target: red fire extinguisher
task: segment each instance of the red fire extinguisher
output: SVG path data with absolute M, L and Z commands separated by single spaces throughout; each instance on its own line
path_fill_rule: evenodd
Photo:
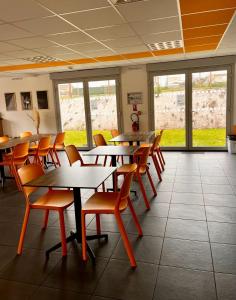
M 132 123 L 132 128 L 133 132 L 135 132 L 139 131 L 139 117 L 138 113 L 135 112 L 130 115 L 130 116 Z

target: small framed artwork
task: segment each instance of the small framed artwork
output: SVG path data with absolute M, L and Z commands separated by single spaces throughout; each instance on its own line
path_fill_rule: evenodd
M 46 109 L 50 108 L 48 106 L 48 92 L 46 91 L 37 91 L 37 99 L 38 109 Z
M 21 97 L 22 110 L 32 110 L 32 101 L 31 92 L 22 92 L 20 93 Z
M 13 111 L 17 110 L 16 96 L 15 93 L 5 93 L 5 98 L 6 110 L 9 111 Z
M 142 104 L 142 92 L 130 92 L 132 93 L 127 93 L 127 96 L 128 104 Z

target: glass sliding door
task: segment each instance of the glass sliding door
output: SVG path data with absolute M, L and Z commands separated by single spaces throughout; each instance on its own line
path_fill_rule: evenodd
M 163 138 L 162 136 L 161 146 L 168 147 L 186 147 L 186 122 L 185 118 L 186 110 L 185 83 L 186 74 L 172 74 L 166 75 L 154 76 L 153 80 L 154 86 L 154 122 L 155 130 L 157 133 L 160 129 L 164 129 Z
M 88 141 L 85 110 L 84 101 L 84 89 L 83 82 L 74 82 L 72 83 L 68 83 L 58 84 L 58 90 L 59 102 L 61 121 L 61 129 L 66 132 L 65 139 L 65 143 L 66 145 L 70 144 L 74 144 L 78 147 L 88 147 Z
M 227 92 L 227 70 L 221 70 L 217 71 L 192 72 L 192 147 L 205 147 L 209 148 L 214 147 L 226 147 L 226 114 Z
M 112 138 L 110 133 L 111 129 L 118 129 L 117 110 L 116 83 L 116 80 L 101 80 L 97 81 L 89 81 L 88 83 L 89 93 L 90 113 L 91 120 L 92 136 L 98 133 L 102 133 L 105 138 L 107 142 Z

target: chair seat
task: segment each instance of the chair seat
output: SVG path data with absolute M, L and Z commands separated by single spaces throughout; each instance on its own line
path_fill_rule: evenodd
M 96 213 L 113 213 L 115 209 L 115 204 L 117 200 L 117 198 L 119 194 L 118 192 L 106 193 L 108 192 L 97 192 L 89 198 L 85 203 L 83 206 L 82 211 L 90 212 L 91 213 L 95 212 Z M 121 211 L 125 210 L 127 206 L 127 200 L 123 201 L 121 200 L 119 208 L 120 212 Z
M 132 164 L 125 164 L 123 165 L 117 169 L 117 175 L 119 175 L 126 174 L 130 172 L 130 167 L 131 169 Z M 145 174 L 146 170 L 146 167 L 141 167 L 143 166 L 139 167 L 139 173 L 141 174 Z M 135 177 L 135 172 L 134 175 Z
M 47 193 L 37 199 L 37 201 L 32 204 L 31 205 L 32 208 L 39 208 L 56 210 L 61 208 L 65 208 L 71 205 L 72 204 L 74 200 L 73 191 L 65 190 L 49 190 Z
M 64 145 L 56 145 L 55 148 L 57 150 L 64 150 L 65 146 L 64 148 Z M 53 149 L 54 147 L 54 145 L 50 145 L 50 149 Z

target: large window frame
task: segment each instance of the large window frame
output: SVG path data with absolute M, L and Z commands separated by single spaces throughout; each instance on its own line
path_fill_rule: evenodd
M 80 82 L 83 83 L 84 104 L 85 112 L 85 120 L 87 132 L 87 147 L 78 147 L 78 149 L 84 150 L 88 150 L 94 147 L 93 143 L 92 134 L 92 127 L 90 107 L 89 84 L 90 81 L 96 81 L 115 80 L 116 84 L 116 102 L 118 130 L 122 131 L 123 127 L 121 99 L 120 81 L 120 74 L 115 74 L 107 75 L 108 72 L 98 72 L 93 72 L 96 70 L 88 70 L 88 72 L 75 72 L 75 74 L 71 74 L 70 78 L 68 78 L 68 72 L 64 72 L 64 77 L 62 72 L 50 77 L 53 79 L 53 86 L 56 112 L 57 126 L 57 130 L 62 132 L 61 120 L 61 116 L 59 98 L 58 85 L 61 84 Z M 94 73 L 99 73 L 95 75 Z M 87 76 L 82 76 L 85 74 Z M 70 73 L 74 72 L 69 72 Z
M 189 61 L 185 62 L 176 62 L 167 64 L 165 63 L 156 64 L 152 64 L 147 68 L 149 72 L 148 73 L 149 99 L 149 130 L 155 130 L 155 123 L 154 100 L 154 77 L 156 76 L 178 74 L 185 74 L 185 129 L 186 147 L 163 147 L 164 149 L 169 150 L 190 150 L 188 151 L 226 150 L 227 149 L 227 145 L 224 147 L 194 147 L 192 143 L 192 73 L 201 72 L 217 71 L 222 70 L 227 70 L 227 84 L 226 107 L 226 137 L 230 132 L 232 126 L 233 114 L 233 95 L 234 65 L 233 63 L 225 64 L 221 63 L 217 64 L 220 60 L 215 60 L 215 64 L 211 63 L 204 59 L 204 63 L 199 63 L 200 67 L 197 67 L 198 63 L 197 61 L 202 62 L 202 60 Z

